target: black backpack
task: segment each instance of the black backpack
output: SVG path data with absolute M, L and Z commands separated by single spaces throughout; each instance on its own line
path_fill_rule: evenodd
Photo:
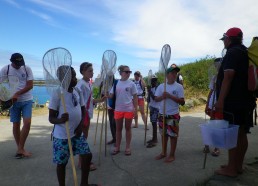
M 143 96 L 143 98 L 146 94 L 145 88 L 142 87 L 141 78 L 139 81 L 140 86 L 143 91 L 144 92 L 140 95 L 136 95 L 139 96 Z M 135 80 L 132 81 L 135 82 Z
M 109 102 L 109 106 L 113 109 L 115 109 L 116 95 L 116 86 L 118 82 L 118 80 L 114 80 L 113 88 L 113 92 L 114 92 L 113 98 L 108 100 Z

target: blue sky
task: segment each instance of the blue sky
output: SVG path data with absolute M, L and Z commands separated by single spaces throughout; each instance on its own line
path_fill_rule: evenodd
M 235 27 L 240 27 L 244 33 L 244 44 L 249 47 L 252 37 L 258 35 L 258 17 L 257 4 L 256 0 L 193 0 L 80 0 L 0 0 L 0 68 L 9 63 L 9 58 L 12 53 L 19 52 L 23 54 L 26 64 L 32 68 L 35 78 L 43 77 L 42 58 L 45 52 L 52 48 L 59 47 L 63 47 L 67 49 L 71 52 L 74 66 L 80 79 L 81 76 L 78 70 L 81 63 L 85 61 L 93 63 L 94 69 L 94 79 L 100 72 L 101 61 L 103 53 L 109 49 L 115 51 L 117 55 L 117 66 L 124 64 L 129 65 L 132 71 L 138 70 L 142 72 L 143 76 L 147 76 L 150 69 L 154 72 L 158 71 L 161 48 L 165 44 L 171 45 L 171 59 L 169 64 L 174 63 L 181 65 L 185 63 L 193 62 L 208 55 L 219 57 L 224 44 L 218 40 L 228 28 Z

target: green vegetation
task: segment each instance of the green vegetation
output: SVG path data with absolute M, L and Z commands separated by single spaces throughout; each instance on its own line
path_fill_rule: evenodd
M 215 58 L 213 57 L 208 56 L 206 57 L 191 63 L 186 64 L 179 66 L 181 70 L 180 69 L 180 73 L 183 77 L 184 81 L 185 97 L 186 103 L 184 106 L 180 106 L 180 110 L 183 111 L 188 111 L 190 107 L 191 108 L 205 103 L 205 99 L 206 99 L 209 91 L 208 87 L 209 83 L 209 76 L 208 71 L 213 64 L 213 62 Z M 164 73 L 163 73 L 158 72 L 154 74 L 158 77 L 158 83 L 160 84 L 164 82 Z M 99 88 L 100 87 L 94 87 L 93 90 L 93 97 L 96 98 L 98 94 Z M 143 78 L 147 82 L 148 77 L 147 76 Z
M 208 70 L 213 64 L 214 57 L 210 57 L 208 56 L 204 58 L 196 61 L 192 63 L 185 64 L 180 66 L 180 73 L 183 77 L 184 81 L 185 97 L 186 99 L 199 98 L 206 97 L 208 93 L 209 89 L 208 88 L 209 83 Z M 155 74 L 158 78 L 158 83 L 163 83 L 164 81 L 164 75 L 165 74 L 157 72 L 159 73 L 155 73 Z M 193 105 L 196 105 L 195 101 Z

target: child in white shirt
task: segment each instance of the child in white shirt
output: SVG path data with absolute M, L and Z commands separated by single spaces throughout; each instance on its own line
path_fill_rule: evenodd
M 167 69 L 166 74 L 167 74 L 166 79 L 167 77 L 166 88 L 166 92 L 164 92 L 164 83 L 160 85 L 157 89 L 155 93 L 155 101 L 160 102 L 159 117 L 159 127 L 162 138 L 162 142 L 163 148 L 162 152 L 157 156 L 154 158 L 157 160 L 167 157 L 165 162 L 169 163 L 175 160 L 175 152 L 177 143 L 177 139 L 179 134 L 179 122 L 180 118 L 179 111 L 179 104 L 183 105 L 185 103 L 184 96 L 184 90 L 182 85 L 176 82 L 177 73 L 181 70 L 175 65 L 172 65 L 171 67 Z M 170 154 L 167 156 L 167 145 L 168 137 L 170 140 Z M 163 128 L 163 116 L 165 113 L 165 128 Z M 164 106 L 164 101 L 166 101 L 166 107 L 164 112 L 163 104 Z M 163 134 L 165 134 L 164 138 L 163 139 Z

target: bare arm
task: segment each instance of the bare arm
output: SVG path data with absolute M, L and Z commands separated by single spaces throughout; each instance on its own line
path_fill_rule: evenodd
M 215 105 L 216 110 L 222 112 L 223 110 L 224 105 L 224 101 L 226 97 L 227 96 L 231 86 L 232 81 L 235 75 L 235 71 L 231 70 L 226 70 L 228 71 L 224 71 L 224 79 L 223 79 L 221 88 L 218 100 Z
M 49 122 L 53 124 L 62 124 L 69 120 L 69 114 L 67 113 L 62 114 L 61 118 L 58 118 L 58 111 L 51 109 L 49 109 Z
M 133 102 L 134 108 L 137 112 L 138 106 L 138 99 L 137 94 L 134 94 L 133 97 Z
M 18 91 L 14 94 L 13 99 L 17 99 L 19 96 L 20 95 L 21 95 L 27 92 L 33 88 L 33 80 L 29 80 L 26 82 L 26 86 L 22 89 Z

